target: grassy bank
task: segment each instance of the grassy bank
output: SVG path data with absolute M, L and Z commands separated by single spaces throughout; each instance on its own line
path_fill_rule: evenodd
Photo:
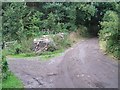
M 105 41 L 101 41 L 103 40 L 99 41 L 99 44 L 100 48 L 103 52 L 103 53 L 108 55 L 108 56 L 117 60 L 120 60 L 119 57 L 120 59 L 120 57 L 114 55 L 114 52 L 112 52 L 112 53 L 107 50 L 107 42 Z
M 23 84 L 20 79 L 18 79 L 13 73 L 9 73 L 11 74 L 6 78 L 8 79 L 3 80 L 2 83 L 2 87 L 3 89 L 10 88 L 23 88 L 24 87 Z

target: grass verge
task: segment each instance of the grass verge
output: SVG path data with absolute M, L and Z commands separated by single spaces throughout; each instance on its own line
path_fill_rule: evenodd
M 104 54 L 116 60 L 120 60 L 117 56 L 116 58 L 113 53 L 107 52 L 106 45 L 107 47 L 107 45 L 106 41 L 99 41 L 99 44 L 100 48 Z
M 56 53 L 54 54 L 42 55 L 39 57 L 43 60 L 47 60 L 53 58 L 57 56 L 59 56 L 63 53 Z
M 34 54 L 36 53 L 25 53 L 13 55 L 9 55 L 9 57 L 19 58 L 28 57 L 41 56 L 39 57 L 43 60 L 47 60 L 53 58 L 57 56 L 60 56 L 63 51 L 64 53 L 64 49 L 59 49 L 61 50 L 52 51 L 54 52 L 46 51 L 43 52 L 39 55 Z
M 10 72 L 9 77 L 8 75 L 7 79 L 3 80 L 2 83 L 2 87 L 3 89 L 8 88 L 24 88 L 23 84 L 20 79 L 17 78 L 14 74 Z

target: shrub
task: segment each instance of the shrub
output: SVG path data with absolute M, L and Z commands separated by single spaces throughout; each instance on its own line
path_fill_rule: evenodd
M 22 53 L 32 53 L 33 51 L 33 39 L 27 39 L 29 40 L 24 39 L 26 40 L 22 40 L 20 44 L 21 44 L 21 49 Z
M 2 56 L 2 80 L 6 79 L 8 75 L 8 64 L 6 60 L 5 53 L 3 51 Z
M 87 27 L 83 26 L 84 25 L 79 25 L 78 31 L 79 31 L 80 36 L 84 37 L 89 36 L 88 30 Z
M 112 53 L 115 57 L 120 58 L 120 38 L 118 38 L 120 34 L 120 29 L 118 28 L 119 20 L 117 13 L 113 11 L 107 11 L 104 16 L 103 19 L 103 21 L 101 23 L 101 29 L 99 34 L 100 38 L 99 36 L 100 41 L 105 41 L 106 43 L 106 50 L 108 53 Z
M 7 45 L 6 49 L 4 50 L 6 50 L 6 54 L 9 55 L 19 54 L 22 53 L 31 53 L 33 50 L 32 51 L 33 47 L 33 39 L 28 39 L 30 40 L 23 39 L 25 40 L 20 41 L 22 42 L 18 42 L 11 44 Z
M 70 47 L 71 45 L 71 41 L 69 40 L 67 35 L 64 35 L 64 38 L 60 38 L 62 37 L 56 35 L 56 36 L 53 37 L 54 42 L 56 43 L 57 49 L 61 49 Z
M 21 53 L 21 45 L 17 42 L 13 42 L 15 43 L 11 43 L 7 44 L 6 48 L 5 46 L 6 55 L 10 55 L 17 54 Z

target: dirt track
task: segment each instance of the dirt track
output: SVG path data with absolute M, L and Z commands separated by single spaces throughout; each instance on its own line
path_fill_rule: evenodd
M 23 82 L 25 86 L 25 88 L 118 88 L 118 62 L 103 54 L 99 49 L 98 43 L 98 39 L 94 38 L 92 39 L 86 40 L 79 43 L 78 43 L 66 51 L 60 56 L 52 59 L 48 61 L 41 61 L 39 57 L 23 58 L 10 58 L 9 56 L 8 60 L 9 66 L 11 71 L 15 73 Z

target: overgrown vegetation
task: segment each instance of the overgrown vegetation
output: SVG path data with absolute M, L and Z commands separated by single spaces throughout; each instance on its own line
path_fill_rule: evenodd
M 104 46 L 105 50 L 109 53 L 111 53 L 116 57 L 120 59 L 120 38 L 119 40 L 120 33 L 120 29 L 118 28 L 119 22 L 119 18 L 117 13 L 113 11 L 107 11 L 104 16 L 103 19 L 103 21 L 101 23 L 102 28 L 100 32 L 100 38 L 101 42 L 104 42 Z

